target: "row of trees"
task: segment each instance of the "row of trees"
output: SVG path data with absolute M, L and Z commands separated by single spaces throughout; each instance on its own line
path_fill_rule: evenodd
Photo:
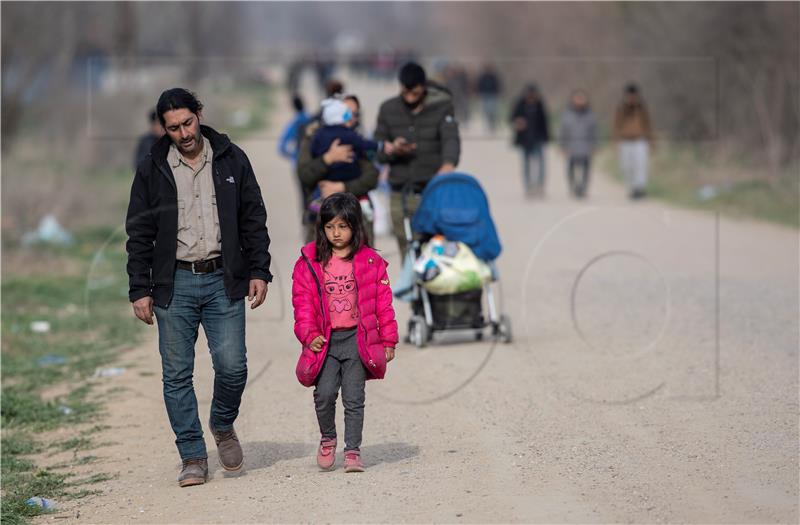
M 598 111 L 610 115 L 625 82 L 635 81 L 642 85 L 661 139 L 709 144 L 717 149 L 736 152 L 738 158 L 765 168 L 759 171 L 771 179 L 789 167 L 797 171 L 800 154 L 800 3 L 750 2 L 723 3 L 623 2 L 619 3 L 500 3 L 444 4 L 437 12 L 437 24 L 452 37 L 447 40 L 447 51 L 465 56 L 493 56 L 511 85 L 535 80 L 559 102 L 565 101 L 570 90 L 579 87 L 589 90 Z
M 242 2 L 110 3 L 59 2 L 46 4 L 17 2 L 2 4 L 2 131 L 5 150 L 26 122 L 40 122 L 47 116 L 47 133 L 54 141 L 76 136 L 75 128 L 86 124 L 87 63 L 124 67 L 150 57 L 173 57 L 183 66 L 186 82 L 194 83 L 208 72 L 209 58 L 223 68 L 227 59 L 288 60 L 292 55 L 330 47 L 331 41 L 344 32 L 353 34 L 373 48 L 387 46 L 404 49 L 413 43 L 421 56 L 449 58 L 478 65 L 492 58 L 512 89 L 535 80 L 554 103 L 563 103 L 572 89 L 582 87 L 591 93 L 596 111 L 611 115 L 623 85 L 632 79 L 642 85 L 662 139 L 710 143 L 742 153 L 774 174 L 797 160 L 800 153 L 798 94 L 800 90 L 800 3 L 747 2 L 743 3 L 503 3 L 246 3 Z

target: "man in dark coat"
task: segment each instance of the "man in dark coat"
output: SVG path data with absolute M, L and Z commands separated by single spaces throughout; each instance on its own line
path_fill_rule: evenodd
M 532 84 L 526 87 L 522 95 L 515 105 L 511 115 L 511 122 L 515 132 L 515 145 L 522 149 L 523 173 L 525 191 L 528 196 L 537 195 L 543 195 L 546 171 L 545 166 L 544 146 L 549 140 L 548 122 L 547 111 L 538 88 Z M 534 159 L 536 172 L 535 177 L 531 174 L 531 163 Z
M 396 144 L 391 155 L 378 154 L 379 161 L 390 164 L 389 181 L 392 190 L 390 202 L 393 230 L 402 256 L 406 249 L 406 239 L 403 222 L 404 213 L 412 216 L 418 206 L 421 193 L 426 185 L 435 175 L 454 171 L 460 156 L 460 143 L 458 125 L 455 117 L 452 97 L 446 89 L 427 80 L 425 70 L 418 64 L 411 61 L 402 67 L 399 73 L 401 94 L 386 101 L 380 107 L 374 137 L 375 141 L 388 141 Z
M 264 302 L 268 282 L 272 280 L 265 206 L 247 155 L 225 136 L 206 126 L 201 126 L 202 104 L 187 90 L 175 88 L 162 93 L 155 111 L 166 132 L 139 164 L 133 181 L 126 223 L 130 300 L 137 318 L 152 326 L 154 312 L 158 324 L 165 404 L 183 466 L 177 480 L 182 487 L 205 483 L 208 476 L 207 454 L 192 381 L 196 341 L 201 323 L 207 338 L 215 373 L 209 427 L 217 443 L 219 462 L 226 471 L 239 471 L 243 464 L 243 455 L 234 426 L 247 378 L 244 296 L 254 309 Z
M 482 102 L 485 120 L 488 128 L 491 134 L 495 133 L 497 125 L 497 117 L 499 106 L 499 99 L 502 94 L 502 82 L 492 63 L 487 63 L 478 78 L 477 85 L 477 90 Z

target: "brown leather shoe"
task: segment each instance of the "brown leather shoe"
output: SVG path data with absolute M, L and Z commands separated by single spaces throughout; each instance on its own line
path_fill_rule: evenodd
M 241 469 L 243 465 L 243 452 L 235 431 L 232 427 L 229 431 L 218 431 L 211 429 L 217 445 L 219 461 L 220 465 L 227 471 L 237 471 Z
M 203 484 L 208 480 L 208 467 L 206 458 L 191 458 L 183 460 L 183 464 L 182 469 L 178 477 L 178 482 L 180 487 L 185 487 Z

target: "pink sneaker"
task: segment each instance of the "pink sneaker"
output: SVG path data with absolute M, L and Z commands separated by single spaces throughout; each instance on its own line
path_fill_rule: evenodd
M 317 463 L 321 470 L 333 470 L 335 461 L 335 454 L 337 443 L 336 439 L 331 439 L 323 438 L 321 441 L 317 456 Z
M 345 473 L 357 473 L 364 472 L 365 468 L 360 458 L 360 451 L 356 450 L 352 450 L 345 453 Z

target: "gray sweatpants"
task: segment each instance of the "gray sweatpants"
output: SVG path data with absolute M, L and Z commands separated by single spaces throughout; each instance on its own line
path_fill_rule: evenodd
M 315 408 L 322 438 L 337 438 L 335 423 L 335 411 L 339 388 L 341 387 L 345 426 L 345 451 L 359 449 L 361 445 L 365 402 L 365 384 L 367 373 L 358 353 L 356 329 L 331 332 L 329 347 L 325 362 L 318 378 L 314 393 Z
M 620 162 L 624 178 L 626 182 L 631 190 L 642 190 L 646 189 L 648 178 L 648 160 L 649 144 L 647 140 L 640 139 L 638 140 L 624 140 L 619 143 Z

